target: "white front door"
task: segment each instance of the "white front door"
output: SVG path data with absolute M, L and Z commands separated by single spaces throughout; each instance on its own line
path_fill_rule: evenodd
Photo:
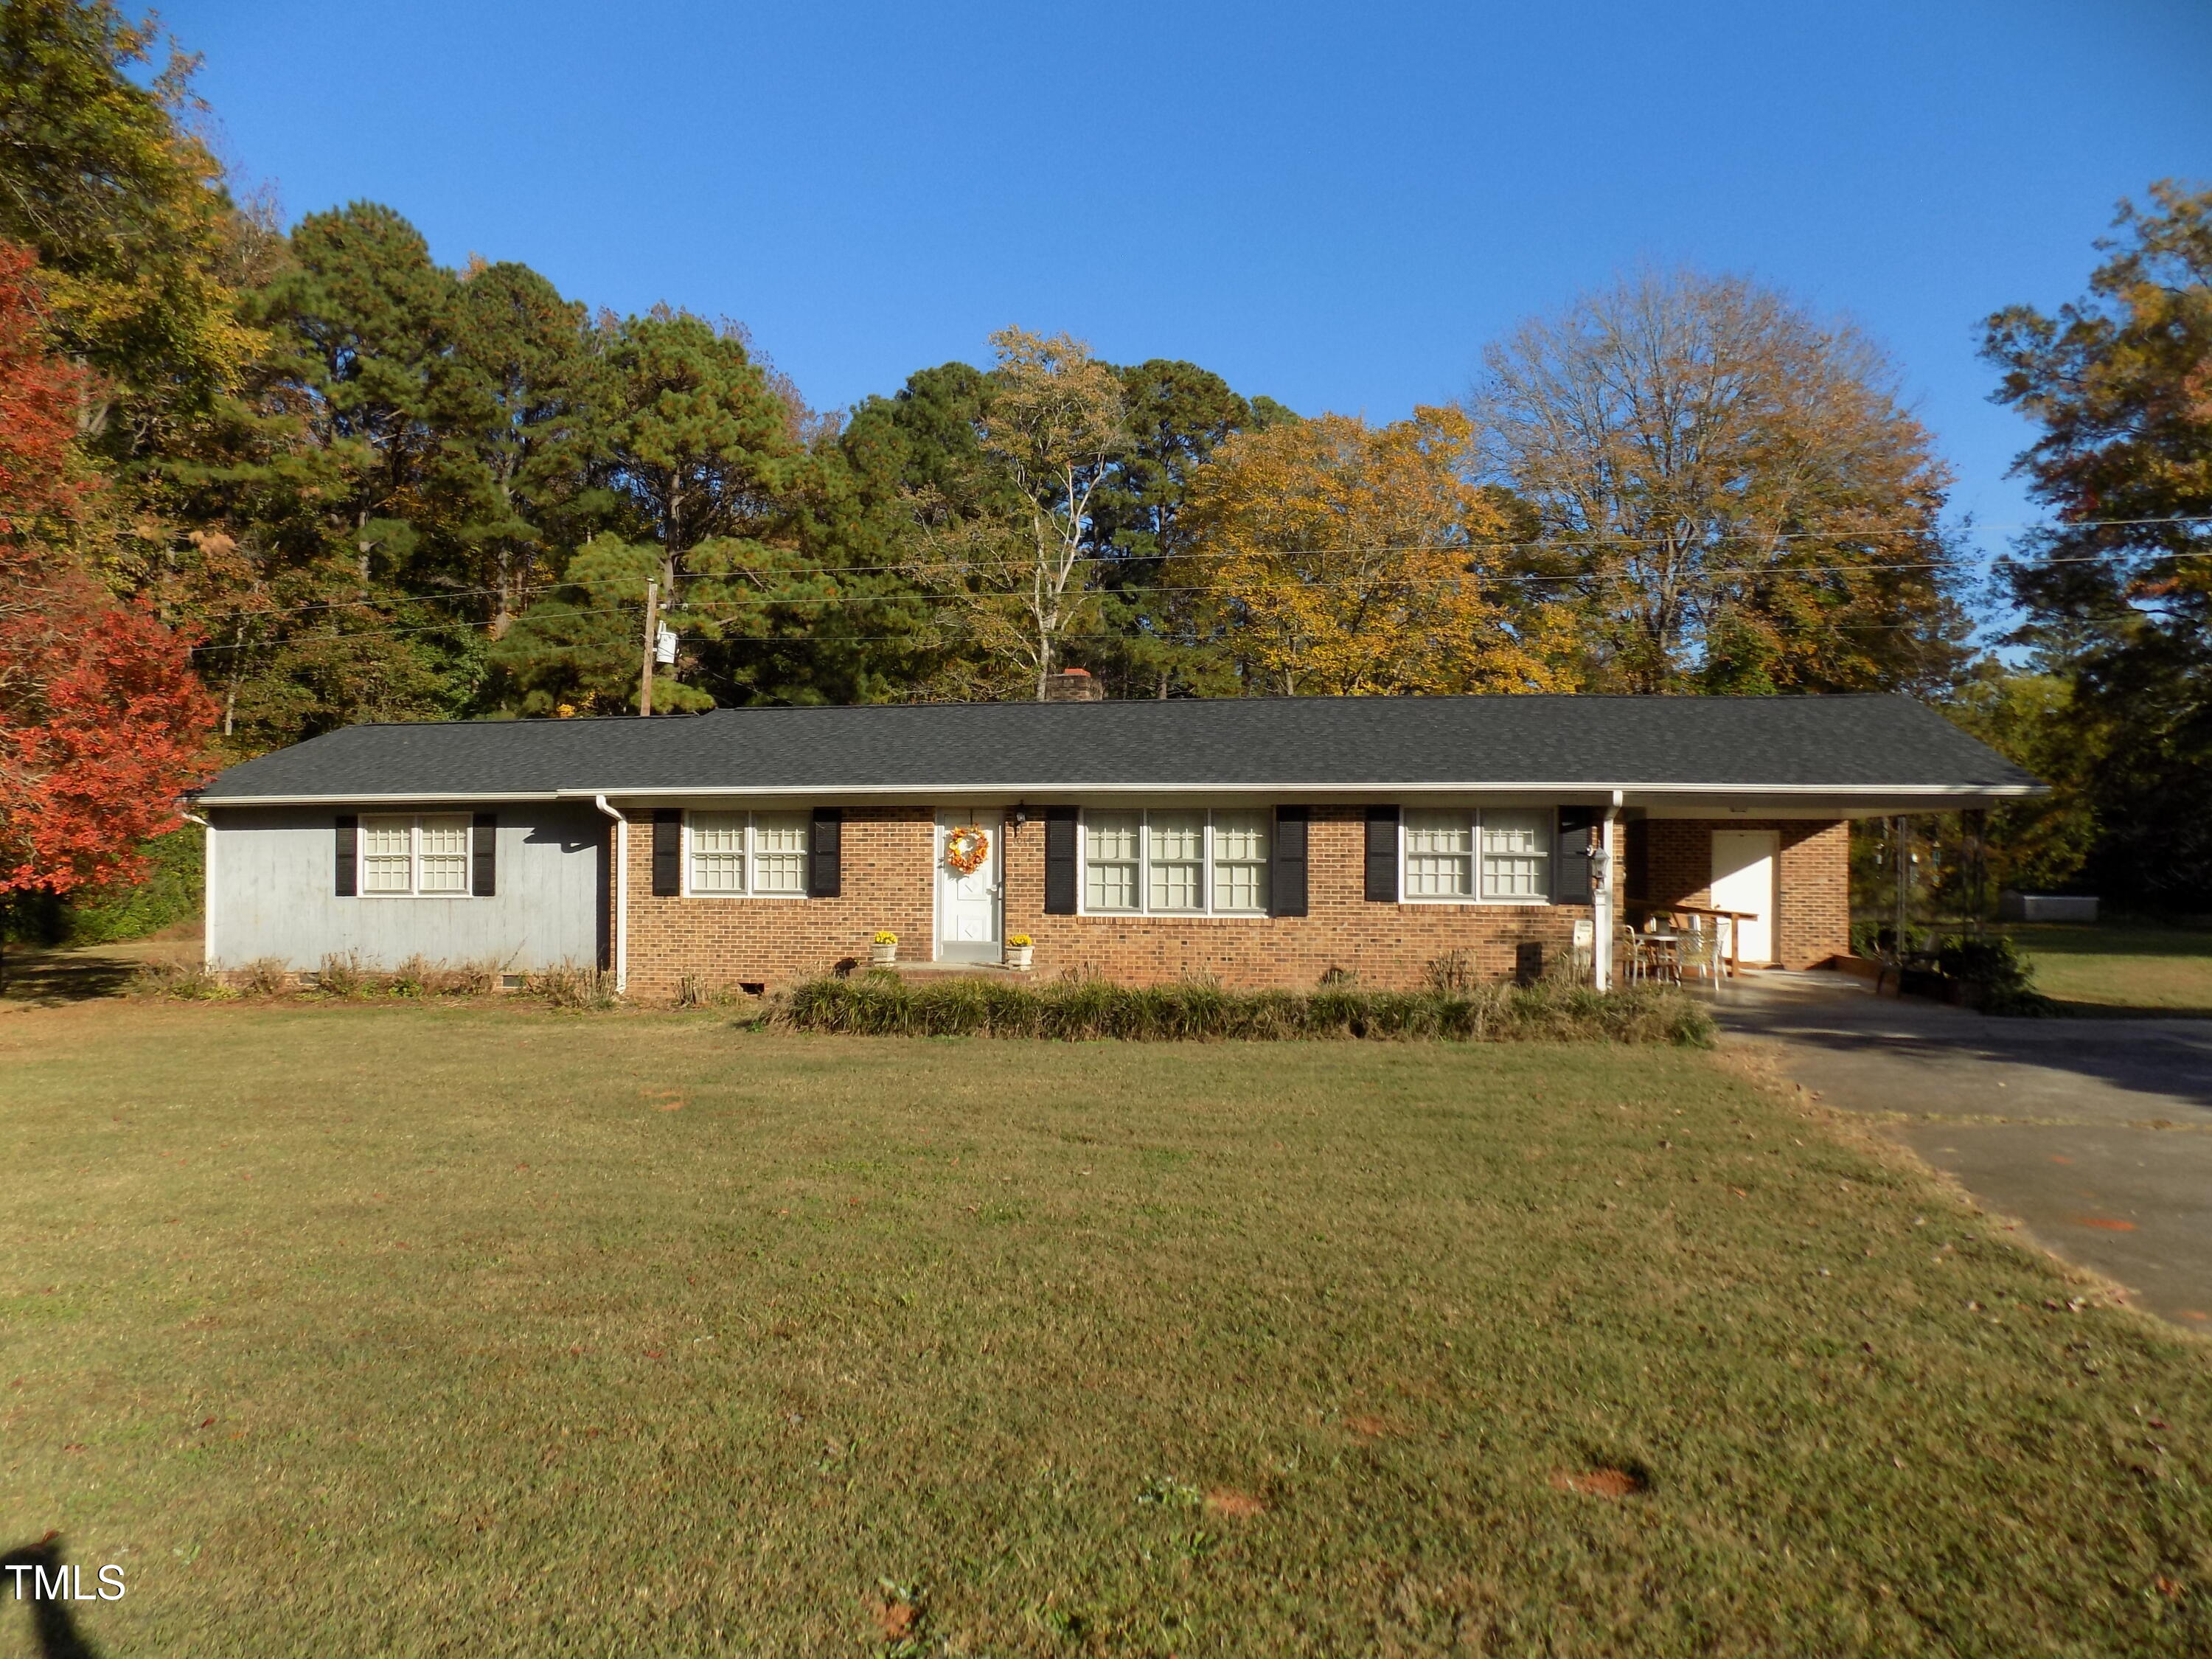
M 1711 903 L 1713 908 L 1755 914 L 1736 921 L 1736 959 L 1744 965 L 1765 965 L 1774 962 L 1775 921 L 1778 908 L 1778 834 L 1774 830 L 1713 830 L 1711 836 Z
M 939 809 L 936 830 L 936 960 L 996 962 L 1002 959 L 1000 887 L 1002 816 L 1000 807 L 969 804 Z M 947 841 L 963 830 L 979 833 L 987 847 L 982 860 L 972 872 L 963 873 L 948 864 Z

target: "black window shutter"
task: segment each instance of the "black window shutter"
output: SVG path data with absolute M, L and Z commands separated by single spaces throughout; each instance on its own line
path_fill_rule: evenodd
M 357 896 L 356 861 L 357 858 L 358 818 L 356 815 L 337 815 L 335 819 L 335 895 L 338 896 Z
M 1370 805 L 1366 810 L 1364 873 L 1364 896 L 1367 902 L 1398 902 L 1398 841 L 1399 808 L 1395 805 Z
M 1591 830 L 1600 819 L 1595 808 L 1570 806 L 1558 809 L 1552 898 L 1558 903 L 1589 903 L 1592 890 L 1589 845 Z
M 674 896 L 681 895 L 682 811 L 678 809 L 663 808 L 653 811 L 652 892 L 654 896 Z
M 808 893 L 811 897 L 837 897 L 842 893 L 842 808 L 817 808 L 813 811 L 810 827 Z
M 1048 806 L 1045 810 L 1045 914 L 1071 915 L 1077 913 L 1077 848 L 1079 809 L 1073 806 Z
M 489 812 L 479 812 L 473 815 L 471 835 L 471 895 L 477 896 L 494 896 L 496 891 L 496 815 Z
M 1271 849 L 1270 890 L 1270 914 L 1276 916 L 1302 917 L 1308 915 L 1308 848 L 1310 808 L 1303 805 L 1276 807 Z

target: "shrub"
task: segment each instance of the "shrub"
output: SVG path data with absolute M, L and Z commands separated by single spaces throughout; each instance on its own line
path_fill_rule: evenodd
M 526 976 L 524 993 L 539 997 L 553 1007 L 579 1011 L 607 1010 L 618 1005 L 614 975 L 596 967 L 562 964 Z
M 680 977 L 674 1005 L 680 1008 L 701 1008 L 726 1006 L 738 1001 L 745 994 L 742 990 L 726 982 L 712 982 L 702 975 L 687 974 Z
M 1455 950 L 1430 962 L 1425 970 L 1425 981 L 1430 990 L 1441 994 L 1463 994 L 1474 989 L 1482 982 L 1476 970 L 1473 952 L 1464 950 Z
M 426 958 L 417 953 L 404 960 L 388 975 L 383 976 L 380 988 L 386 994 L 397 997 L 420 998 L 429 992 L 428 982 L 434 971 Z
M 363 966 L 357 954 L 349 952 L 325 955 L 315 976 L 315 987 L 321 994 L 337 998 L 349 998 L 365 994 L 373 988 L 373 977 Z
M 229 981 L 237 991 L 246 996 L 265 999 L 284 995 L 292 989 L 292 975 L 284 962 L 276 957 L 256 958 L 231 973 Z
M 152 962 L 141 966 L 129 987 L 133 995 L 199 1000 L 228 1000 L 237 994 L 220 975 L 197 963 Z
M 1966 1000 L 1988 1014 L 2039 1017 L 2054 1012 L 2054 1004 L 2033 989 L 2032 965 L 2021 955 L 2013 939 L 2000 934 L 1948 934 L 1937 941 L 1938 971 L 1966 990 Z
M 886 1036 L 963 1036 L 1146 1041 L 1322 1039 L 1411 1041 L 1592 1040 L 1708 1046 L 1713 1031 L 1711 1018 L 1693 1000 L 1672 988 L 1638 987 L 1609 993 L 1547 982 L 1527 988 L 1478 985 L 1465 994 L 1364 991 L 1336 984 L 1303 996 L 1285 990 L 1235 994 L 1204 981 L 1132 988 L 1095 978 L 1073 978 L 1036 988 L 970 977 L 915 985 L 885 971 L 843 979 L 821 978 L 799 984 L 770 1012 L 767 1023 L 789 1030 Z
M 501 964 L 492 958 L 453 965 L 439 964 L 422 974 L 423 987 L 432 996 L 471 997 L 489 994 L 497 989 L 502 974 Z

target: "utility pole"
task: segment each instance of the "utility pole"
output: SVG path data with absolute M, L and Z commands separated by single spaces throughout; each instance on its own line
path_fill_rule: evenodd
M 650 717 L 653 712 L 652 697 L 659 628 L 659 585 L 656 580 L 648 580 L 647 590 L 639 706 L 640 717 Z

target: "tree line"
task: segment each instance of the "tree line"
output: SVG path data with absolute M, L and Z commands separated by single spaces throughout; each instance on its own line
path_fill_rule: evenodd
M 2073 710 L 2094 707 L 2117 757 L 2130 699 L 2148 675 L 2170 702 L 2203 679 L 2173 532 L 2053 532 L 2006 567 L 2030 672 L 1974 652 L 1972 570 L 1945 506 L 1952 478 L 1877 343 L 1753 281 L 1692 272 L 1635 272 L 1494 342 L 1465 398 L 1387 422 L 1291 409 L 1184 361 L 1108 363 L 1075 337 L 1008 327 L 989 339 L 988 366 L 946 362 L 844 410 L 815 410 L 739 324 L 662 305 L 637 316 L 593 311 L 520 263 L 439 264 L 400 211 L 361 201 L 282 224 L 272 204 L 233 189 L 202 139 L 190 59 L 106 0 L 3 0 L 0 26 L 0 337 L 44 397 L 0 402 L 1 437 L 46 461 L 0 459 L 0 617 L 46 614 L 38 640 L 1 639 L 0 883 L 49 890 L 113 871 L 33 848 L 34 826 L 100 816 L 46 737 L 69 702 L 184 775 L 356 721 L 624 714 L 639 706 L 648 588 L 678 643 L 650 690 L 657 714 L 743 704 L 1038 696 L 1055 669 L 1086 667 L 1118 697 L 1563 690 L 1744 694 L 1899 689 L 1938 700 L 2017 756 L 2047 766 Z M 2086 355 L 2136 352 L 2138 379 L 2202 372 L 2135 345 L 2174 320 L 2112 315 L 2162 283 L 2202 328 L 2205 200 L 2173 191 L 2135 226 L 2138 265 L 2080 314 L 2002 313 L 1990 326 L 2009 397 L 2050 430 L 2026 464 L 2060 521 L 2176 516 L 2157 447 L 2091 465 L 2094 418 L 2057 406 Z M 2121 836 L 2109 769 L 2006 831 L 2045 877 Z M 127 640 L 172 676 L 163 696 L 133 704 L 134 657 L 84 679 L 83 663 Z M 2203 443 L 2201 392 L 2174 427 Z

